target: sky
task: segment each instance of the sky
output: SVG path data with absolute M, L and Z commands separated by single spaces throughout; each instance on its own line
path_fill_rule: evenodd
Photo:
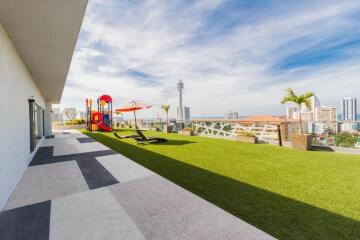
M 311 91 L 315 93 L 323 105 L 340 107 L 340 100 L 344 97 L 360 97 L 360 1 L 276 0 L 202 0 L 196 1 L 156 0 L 90 0 L 88 6 L 67 79 L 61 102 L 60 107 L 74 106 L 78 109 L 84 109 L 86 98 L 96 98 L 102 94 L 112 95 L 114 108 L 121 106 L 132 100 L 139 100 L 154 104 L 153 108 L 139 112 L 139 117 L 165 117 L 159 106 L 166 103 L 171 104 L 170 116 L 175 117 L 178 104 L 177 82 L 181 78 L 185 85 L 183 96 L 184 105 L 191 107 L 191 116 L 222 116 L 227 111 L 237 111 L 241 115 L 266 114 L 285 114 L 285 107 L 279 103 L 287 88 L 291 87 L 298 93 Z

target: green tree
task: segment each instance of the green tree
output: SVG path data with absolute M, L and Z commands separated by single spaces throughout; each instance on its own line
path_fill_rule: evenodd
M 79 112 L 75 109 L 77 108 L 71 107 L 67 108 L 64 108 L 62 112 L 67 118 L 67 120 L 71 121 L 75 119 L 78 113 Z
M 168 123 L 168 115 L 171 105 L 169 104 L 163 104 L 165 105 L 161 105 L 161 108 L 165 111 L 166 115 L 166 123 Z
M 283 97 L 283 98 L 281 101 L 282 104 L 289 102 L 295 103 L 298 107 L 299 115 L 299 124 L 300 134 L 303 134 L 302 123 L 302 118 L 300 113 L 301 105 L 305 104 L 304 105 L 308 108 L 311 108 L 311 97 L 315 96 L 314 95 L 314 93 L 310 92 L 305 93 L 300 95 L 296 95 L 293 90 L 294 89 L 289 88 L 287 90 L 286 88 L 287 95 Z
M 353 148 L 357 141 L 357 137 L 349 133 L 345 132 L 341 132 L 336 135 L 336 139 L 338 146 L 343 147 L 348 147 Z

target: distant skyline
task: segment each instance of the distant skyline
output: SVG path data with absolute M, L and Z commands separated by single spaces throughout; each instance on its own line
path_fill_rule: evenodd
M 143 1 L 93 0 L 89 3 L 72 62 L 60 107 L 73 106 L 79 109 L 84 108 L 85 97 L 96 98 L 104 92 L 113 96 L 115 108 L 133 99 L 142 100 L 157 105 L 167 103 L 171 104 L 170 116 L 175 118 L 178 105 L 176 83 L 181 78 L 186 85 L 183 95 L 184 105 L 191 107 L 192 116 L 202 116 L 205 112 L 207 116 L 222 115 L 228 110 L 237 111 L 241 115 L 264 114 L 284 114 L 286 107 L 280 104 L 280 99 L 285 93 L 284 89 L 291 87 L 299 93 L 313 91 L 324 105 L 337 107 L 340 112 L 340 100 L 345 97 L 360 97 L 359 87 L 360 81 L 360 1 L 261 1 L 251 0 L 159 1 Z M 162 111 L 156 106 L 152 109 L 138 112 L 140 117 L 154 117 Z

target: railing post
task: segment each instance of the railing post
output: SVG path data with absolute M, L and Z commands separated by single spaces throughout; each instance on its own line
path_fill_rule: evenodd
M 279 146 L 282 146 L 282 142 L 281 131 L 280 125 L 277 125 L 277 129 L 278 137 Z

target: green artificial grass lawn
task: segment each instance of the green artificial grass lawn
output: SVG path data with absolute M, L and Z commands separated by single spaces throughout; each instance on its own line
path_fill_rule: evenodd
M 164 137 L 168 139 L 168 143 L 137 145 L 133 139 L 118 140 L 112 133 L 94 132 L 84 132 L 84 133 L 116 151 L 227 211 L 247 222 L 280 239 L 360 239 L 360 156 L 324 152 L 298 151 L 291 149 L 268 145 L 258 144 L 249 144 L 235 141 L 202 137 L 194 137 L 156 132 L 143 132 L 148 136 Z M 120 135 L 133 134 L 134 132 L 126 130 L 117 130 Z

